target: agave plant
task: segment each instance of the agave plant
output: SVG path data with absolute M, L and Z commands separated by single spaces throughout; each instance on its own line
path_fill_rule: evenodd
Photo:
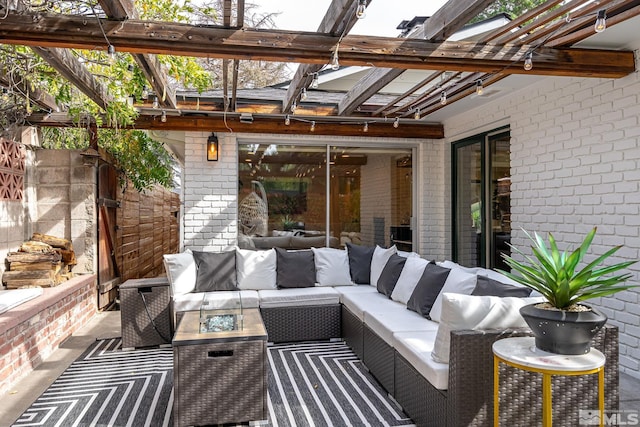
M 524 257 L 525 262 L 520 262 L 507 255 L 503 255 L 505 262 L 511 267 L 512 272 L 500 271 L 506 276 L 542 294 L 549 304 L 558 309 L 565 309 L 577 303 L 593 298 L 606 296 L 635 287 L 635 285 L 621 285 L 633 276 L 626 274 L 604 277 L 630 266 L 637 261 L 627 261 L 608 266 L 599 267 L 605 260 L 619 250 L 622 246 L 617 246 L 609 250 L 581 269 L 577 270 L 579 264 L 582 260 L 591 244 L 596 233 L 597 227 L 589 232 L 579 248 L 570 253 L 566 251 L 560 252 L 553 236 L 549 233 L 549 247 L 536 232 L 533 237 L 523 230 L 528 238 L 533 242 L 532 250 L 533 256 L 526 255 L 521 251 L 510 245 L 514 251 Z

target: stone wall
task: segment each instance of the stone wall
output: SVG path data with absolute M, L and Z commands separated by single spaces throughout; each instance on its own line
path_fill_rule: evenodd
M 95 169 L 93 165 L 85 165 L 84 160 L 79 151 L 71 150 L 37 150 L 35 156 L 36 178 L 32 184 L 37 202 L 32 210 L 32 232 L 37 232 L 71 240 L 78 263 L 73 269 L 73 273 L 92 273 L 97 271 L 97 246 L 96 186 Z
M 445 123 L 445 132 L 450 142 L 507 124 L 511 128 L 512 210 L 513 244 L 518 247 L 528 247 L 520 228 L 541 233 L 553 232 L 555 238 L 564 245 L 576 246 L 590 229 L 597 225 L 598 231 L 592 247 L 590 258 L 620 243 L 624 246 L 611 261 L 640 260 L 640 79 L 636 73 L 618 80 L 600 79 L 548 78 L 492 102 L 488 99 L 482 107 L 452 118 Z M 640 367 L 640 289 L 634 289 L 595 301 L 609 317 L 609 322 L 620 327 L 620 366 L 625 371 L 637 377 Z M 629 268 L 633 276 L 630 282 L 637 285 L 640 281 L 640 263 Z

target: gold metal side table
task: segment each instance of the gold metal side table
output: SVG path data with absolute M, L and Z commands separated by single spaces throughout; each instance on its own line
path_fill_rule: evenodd
M 600 426 L 604 426 L 604 373 L 605 357 L 599 350 L 592 348 L 589 353 L 582 355 L 563 355 L 546 352 L 535 347 L 535 337 L 513 337 L 496 341 L 492 346 L 494 357 L 494 426 L 499 427 L 499 366 L 501 362 L 518 369 L 542 374 L 542 393 L 543 427 L 552 427 L 552 400 L 551 379 L 552 375 L 563 375 L 574 376 L 598 373 L 598 402 L 600 417 Z

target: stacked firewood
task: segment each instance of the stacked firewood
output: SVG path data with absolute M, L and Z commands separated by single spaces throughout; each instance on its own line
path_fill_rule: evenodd
M 71 241 L 53 236 L 34 233 L 31 240 L 23 243 L 17 252 L 9 252 L 6 261 L 8 268 L 2 276 L 2 282 L 8 289 L 37 286 L 46 287 L 53 287 L 73 277 L 72 269 L 77 262 Z

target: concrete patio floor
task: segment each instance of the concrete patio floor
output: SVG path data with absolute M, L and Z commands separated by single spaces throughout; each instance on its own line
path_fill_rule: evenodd
M 118 337 L 121 335 L 120 316 L 120 311 L 108 311 L 100 313 L 84 328 L 65 341 L 50 357 L 35 370 L 12 387 L 9 391 L 0 397 L 0 427 L 9 427 L 72 362 L 82 354 L 91 343 L 98 339 Z M 620 410 L 640 412 L 640 379 L 625 373 L 620 373 Z

